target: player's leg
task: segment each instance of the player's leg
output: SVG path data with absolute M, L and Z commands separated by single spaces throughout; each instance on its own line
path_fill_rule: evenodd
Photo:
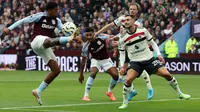
M 44 80 L 39 86 L 38 88 L 33 90 L 32 92 L 33 94 L 36 98 L 37 102 L 41 105 L 42 103 L 40 93 L 47 88 L 50 83 L 59 75 L 60 71 L 60 69 L 56 60 L 56 58 L 51 48 L 44 48 L 42 43 L 44 43 L 44 42 L 49 40 L 51 38 L 49 38 L 45 36 L 37 36 L 31 44 L 32 47 L 35 53 L 41 57 L 44 61 L 50 68 L 51 70 L 48 74 Z
M 153 71 L 155 71 L 157 75 L 158 75 L 164 78 L 168 81 L 170 86 L 176 91 L 180 99 L 188 99 L 192 96 L 182 93 L 180 89 L 177 81 L 169 72 L 164 66 L 158 59 L 153 58 L 149 60 L 148 65 L 147 63 L 145 67 L 147 72 L 150 73 Z
M 118 75 L 118 71 L 116 67 L 114 65 L 111 59 L 109 58 L 110 59 L 105 59 L 101 61 L 100 62 L 101 65 L 104 70 L 110 75 L 111 75 L 112 79 L 111 77 L 110 83 L 108 89 L 107 93 L 106 91 L 107 96 L 109 96 L 112 101 L 116 100 L 116 99 L 113 94 L 112 91 L 112 89 L 116 86 L 119 76 Z
M 154 91 L 153 90 L 150 79 L 149 75 L 146 71 L 145 69 L 142 73 L 141 77 L 142 75 L 142 77 L 145 81 L 148 91 L 148 97 L 147 95 L 148 100 L 152 99 Z
M 129 69 L 127 73 L 126 80 L 123 87 L 123 102 L 121 106 L 120 105 L 119 109 L 123 109 L 128 107 L 128 98 L 129 94 L 131 91 L 131 87 L 132 83 L 135 79 L 135 78 L 139 76 L 139 74 L 136 70 L 132 69 Z
M 129 65 L 128 69 L 125 82 L 123 88 L 123 104 L 118 108 L 123 109 L 128 107 L 128 98 L 130 91 L 131 93 L 132 86 L 131 88 L 132 83 L 135 79 L 136 77 L 140 77 L 139 76 L 142 72 L 143 71 L 143 67 L 137 62 L 130 62 L 130 67 Z
M 91 72 L 89 73 L 91 73 L 86 82 L 84 96 L 82 100 L 85 101 L 90 101 L 89 96 L 89 92 L 94 82 L 95 77 L 96 79 L 96 74 L 97 74 L 100 68 L 99 63 L 96 59 L 92 59 L 91 62 L 91 70 L 90 68 Z
M 177 93 L 179 98 L 182 99 L 189 99 L 191 96 L 187 94 L 182 93 L 180 89 L 177 81 L 176 78 L 171 75 L 165 67 L 161 67 L 157 70 L 156 74 L 160 76 L 165 78 L 169 83 L 169 84 Z
M 76 37 L 76 32 L 74 32 L 71 36 L 67 37 L 59 37 L 51 39 L 51 38 L 48 39 L 44 41 L 43 46 L 45 48 L 54 47 L 52 46 L 58 45 L 65 44 L 73 39 L 77 38 Z
M 137 92 L 132 82 L 131 87 L 130 93 L 128 97 L 128 101 L 131 101 L 133 97 L 137 95 Z M 120 73 L 124 75 L 126 78 L 127 72 L 126 70 L 121 70 L 123 69 L 127 69 L 128 65 L 129 64 L 125 64 L 123 68 L 120 69 Z
M 111 77 L 110 83 L 108 89 L 107 93 L 106 91 L 107 96 L 111 97 L 110 98 L 110 100 L 115 101 L 116 99 L 113 94 L 112 91 L 112 90 L 116 85 L 119 77 L 118 76 L 118 71 L 116 67 L 113 67 L 109 68 L 106 72 L 111 75 L 112 79 Z

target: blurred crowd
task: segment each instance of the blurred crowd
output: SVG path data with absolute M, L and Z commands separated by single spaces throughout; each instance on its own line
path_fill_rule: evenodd
M 155 41 L 159 45 L 168 38 L 189 20 L 194 19 L 199 19 L 200 11 L 200 0 L 56 0 L 59 5 L 59 17 L 62 21 L 64 23 L 68 21 L 74 22 L 80 29 L 81 34 L 77 35 L 85 41 L 84 36 L 83 38 L 84 28 L 87 26 L 94 27 L 95 30 L 99 30 L 104 26 L 120 16 L 128 13 L 128 8 L 130 4 L 135 2 L 139 3 L 142 9 L 138 20 L 139 22 L 143 23 L 143 27 L 147 28 L 153 36 Z M 7 27 L 14 23 L 14 22 L 32 14 L 44 11 L 45 5 L 49 0 L 0 0 L 0 37 L 1 42 L 0 47 L 0 54 L 10 49 L 17 50 L 17 54 L 29 54 L 31 51 L 30 45 L 31 39 L 30 39 L 32 32 L 33 28 L 33 24 L 24 25 L 12 31 L 10 35 L 2 35 L 2 31 L 5 26 Z M 80 50 L 83 43 L 72 42 L 62 46 L 57 46 L 53 48 L 56 50 L 62 49 L 71 50 Z M 106 33 L 110 35 L 116 35 L 120 32 L 118 27 L 114 27 L 106 32 Z M 108 49 L 112 51 L 111 40 L 108 43 Z

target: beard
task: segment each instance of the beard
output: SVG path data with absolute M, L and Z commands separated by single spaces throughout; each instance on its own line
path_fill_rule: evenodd
M 127 25 L 126 27 L 125 25 L 125 29 L 129 30 L 131 27 L 131 25 Z

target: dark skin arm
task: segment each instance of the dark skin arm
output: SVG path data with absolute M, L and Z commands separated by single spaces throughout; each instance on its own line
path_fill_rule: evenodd
M 79 82 L 82 84 L 84 80 L 84 76 L 83 73 L 85 66 L 85 65 L 87 58 L 84 56 L 82 56 L 82 58 L 80 66 L 80 71 Z

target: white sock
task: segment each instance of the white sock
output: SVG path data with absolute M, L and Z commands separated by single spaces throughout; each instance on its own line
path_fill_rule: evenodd
M 130 91 L 134 91 L 135 88 L 134 87 L 133 82 L 131 85 Z
M 122 79 L 123 78 L 122 75 L 119 74 L 119 79 Z
M 108 88 L 108 92 L 111 92 L 114 87 L 116 86 L 117 82 L 117 80 L 115 80 L 112 78 L 111 77 L 110 83 Z
M 131 90 L 131 86 L 129 87 L 127 87 L 124 83 L 123 90 L 123 104 L 128 104 L 128 96 Z
M 144 70 L 141 75 L 144 80 L 145 80 L 147 88 L 149 89 L 153 89 L 151 83 L 150 78 L 148 73 Z
M 40 93 L 41 92 L 48 87 L 49 83 L 48 85 L 47 83 L 43 81 L 39 86 L 37 89 Z
M 87 80 L 85 88 L 85 92 L 84 96 L 89 96 L 89 92 L 93 84 L 94 80 L 90 75 Z
M 176 80 L 174 76 L 171 81 L 168 81 L 170 86 L 174 89 L 177 93 L 178 94 L 182 93 L 179 87 L 177 80 Z

